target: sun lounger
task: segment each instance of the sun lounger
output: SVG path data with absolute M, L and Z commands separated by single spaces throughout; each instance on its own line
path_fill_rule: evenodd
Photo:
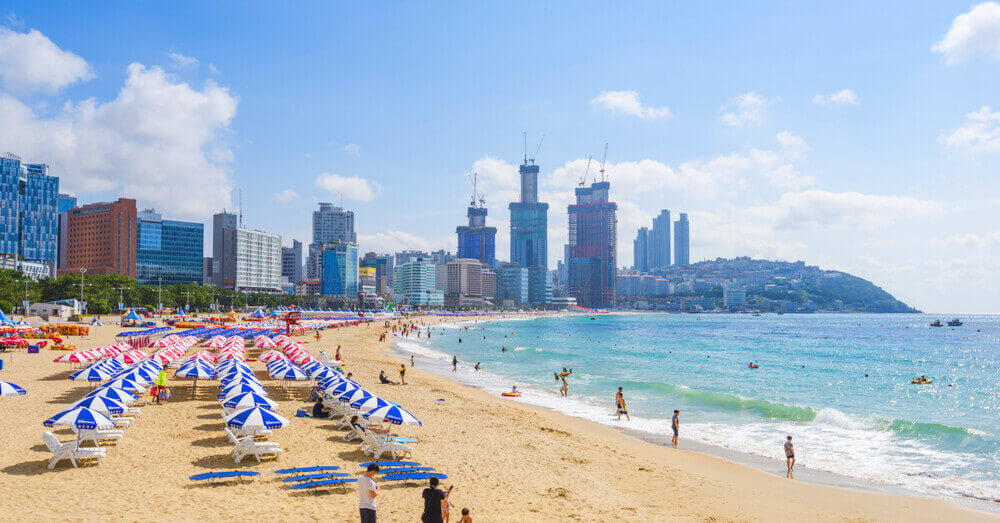
M 53 469 L 58 462 L 64 459 L 69 459 L 75 469 L 78 467 L 76 460 L 91 459 L 97 459 L 99 465 L 106 452 L 104 448 L 79 448 L 76 441 L 63 443 L 58 440 L 52 432 L 46 431 L 43 434 L 43 440 L 47 447 L 54 454 L 48 465 L 47 469 Z
M 340 470 L 340 466 L 315 466 L 313 467 L 292 468 L 284 469 L 279 469 L 274 472 L 278 474 L 303 473 L 307 473 L 327 471 L 331 471 Z
M 90 441 L 96 446 L 100 446 L 101 441 L 111 440 L 118 441 L 124 436 L 124 430 L 112 430 L 82 429 L 73 428 L 73 430 L 78 436 L 77 442 L 83 442 Z
M 318 473 L 287 477 L 282 479 L 283 482 L 295 482 L 328 478 L 345 477 L 349 477 L 351 474 L 339 472 L 326 472 L 324 473 Z
M 274 455 L 275 457 L 283 451 L 276 443 L 270 442 L 264 442 L 246 441 L 237 444 L 234 448 L 232 454 L 235 463 L 240 463 L 242 459 L 248 456 L 254 456 L 259 463 L 261 460 L 261 456 Z
M 311 489 L 326 486 L 342 486 L 348 483 L 357 482 L 357 478 L 338 478 L 336 479 L 331 479 L 301 483 L 291 486 L 292 489 Z
M 229 427 L 224 427 L 224 431 L 225 431 L 229 440 L 234 444 L 239 444 L 248 441 L 254 441 L 256 436 L 266 436 L 266 434 L 253 432 L 255 431 L 241 431 L 238 429 L 233 429 Z M 267 443 L 273 445 L 277 445 L 277 443 L 259 442 L 257 443 Z M 270 430 L 266 432 L 270 435 Z
M 248 471 L 222 471 L 220 472 L 212 472 L 194 475 L 189 477 L 189 480 L 195 481 L 210 480 L 215 480 L 233 478 L 237 478 L 241 482 L 243 481 L 242 477 L 250 477 L 259 476 L 260 472 Z
M 417 466 L 421 466 L 420 462 L 408 461 L 375 461 L 373 462 L 369 462 L 361 463 L 359 467 L 364 468 L 372 464 L 380 465 L 378 466 L 382 467 L 398 467 Z
M 386 454 L 390 454 L 394 460 L 398 455 L 407 454 L 412 455 L 412 448 L 398 443 L 394 441 L 380 438 L 369 431 L 361 431 L 362 444 L 358 447 L 365 453 L 371 454 L 374 459 L 378 460 L 381 455 Z
M 428 467 L 418 466 L 416 467 L 392 467 L 380 468 L 380 473 L 383 474 L 403 473 L 412 472 L 430 472 L 434 471 L 434 467 Z
M 408 481 L 429 479 L 430 478 L 435 477 L 439 479 L 448 479 L 445 474 L 429 472 L 420 472 L 416 473 L 405 473 L 387 474 L 381 477 L 383 480 L 390 481 Z

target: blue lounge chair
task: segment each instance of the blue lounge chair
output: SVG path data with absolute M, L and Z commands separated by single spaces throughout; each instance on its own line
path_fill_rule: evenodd
M 385 468 L 380 468 L 380 473 L 383 474 L 401 473 L 410 472 L 429 472 L 434 471 L 434 467 L 387 467 Z
M 418 466 L 422 465 L 420 463 L 411 461 L 383 461 L 379 462 L 370 462 L 362 463 L 358 466 L 365 468 L 371 464 L 375 464 L 381 467 Z
M 344 477 L 351 476 L 347 473 L 333 472 L 329 472 L 325 473 L 319 473 L 296 476 L 288 477 L 282 479 L 283 482 L 294 482 L 327 478 Z
M 347 483 L 356 482 L 358 478 L 338 478 L 336 479 L 331 479 L 301 483 L 291 486 L 292 489 L 309 489 L 326 486 L 331 486 L 338 485 L 342 486 Z
M 329 471 L 333 471 L 341 469 L 339 466 L 313 466 L 315 467 L 292 468 L 276 470 L 275 473 L 279 474 L 300 473 L 320 472 Z
M 393 473 L 384 475 L 381 479 L 388 481 L 394 481 L 401 480 L 406 481 L 428 479 L 432 477 L 435 477 L 439 479 L 448 479 L 445 474 L 429 472 L 416 472 L 414 473 Z
M 250 477 L 259 476 L 260 472 L 248 471 L 222 471 L 220 472 L 212 472 L 194 475 L 189 477 L 189 480 L 195 481 L 210 480 L 233 478 L 237 478 L 242 482 L 242 477 Z

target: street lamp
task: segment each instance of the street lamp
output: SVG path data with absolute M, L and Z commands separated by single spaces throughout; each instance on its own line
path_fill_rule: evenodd
M 158 277 L 158 305 L 157 303 L 158 309 L 162 309 L 162 300 L 161 296 L 162 286 L 162 277 Z
M 120 298 L 119 303 L 121 308 L 125 307 L 124 306 L 123 295 L 123 290 L 130 288 L 126 286 L 119 286 L 121 287 L 116 287 L 116 290 L 119 290 L 120 294 Z
M 81 268 L 80 271 L 81 276 L 80 289 L 80 314 L 83 315 L 84 299 L 84 287 L 91 284 L 84 284 L 84 276 L 87 271 L 87 268 Z

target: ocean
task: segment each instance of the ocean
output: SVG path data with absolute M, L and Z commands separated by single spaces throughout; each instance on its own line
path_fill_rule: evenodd
M 431 338 L 394 338 L 398 349 L 419 356 L 418 365 L 449 373 L 451 356 L 459 358 L 458 380 L 498 394 L 517 384 L 524 401 L 664 441 L 674 408 L 681 411 L 681 439 L 731 451 L 782 460 L 785 435 L 793 435 L 799 466 L 934 495 L 1000 500 L 1000 315 L 963 316 L 963 327 L 930 328 L 929 322 L 952 316 L 847 314 L 763 315 L 606 314 L 451 324 L 433 328 Z M 613 399 L 618 386 L 623 387 L 631 420 L 616 421 Z M 560 398 L 553 373 L 570 367 L 569 398 Z M 914 386 L 909 380 L 924 374 L 934 383 Z M 482 371 L 472 370 L 478 361 Z

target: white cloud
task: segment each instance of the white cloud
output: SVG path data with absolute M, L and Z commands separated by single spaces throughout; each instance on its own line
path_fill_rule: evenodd
M 958 63 L 968 58 L 981 55 L 1000 60 L 1000 3 L 993 1 L 989 1 L 975 5 L 966 13 L 960 14 L 953 20 L 950 28 L 944 37 L 932 47 L 932 51 L 944 55 L 947 63 L 952 64 Z
M 949 236 L 943 240 L 943 244 L 950 247 L 959 247 L 982 250 L 996 246 L 1000 246 L 1000 232 L 992 232 L 983 234 L 967 233 Z
M 758 125 L 764 121 L 766 109 L 770 102 L 764 97 L 753 92 L 748 92 L 739 95 L 732 99 L 724 106 L 719 110 L 722 111 L 720 119 L 724 124 L 735 127 L 740 127 Z
M 343 151 L 356 156 L 360 154 L 360 145 L 353 143 L 349 143 L 341 147 Z
M 0 95 L 0 142 L 26 159 L 51 164 L 53 174 L 61 177 L 61 189 L 82 193 L 116 192 L 179 218 L 203 218 L 206 213 L 229 205 L 231 184 L 226 163 L 232 160 L 232 152 L 220 136 L 227 132 L 239 100 L 225 88 L 208 81 L 200 91 L 187 84 L 172 81 L 162 68 L 133 63 L 127 69 L 127 79 L 115 99 L 105 102 L 90 98 L 77 103 L 67 102 L 57 114 L 49 118 L 38 116 L 28 105 L 10 95 Z
M 376 183 L 357 176 L 352 176 L 348 177 L 337 174 L 321 173 L 316 178 L 315 185 L 320 188 L 345 198 L 355 200 L 367 202 L 372 201 L 380 190 L 380 186 Z
M 950 132 L 940 137 L 941 142 L 953 148 L 963 150 L 970 153 L 991 153 L 1000 151 L 1000 112 L 993 112 L 989 107 L 984 105 L 979 110 L 968 113 L 965 121 L 962 125 Z
M 199 60 L 196 58 L 188 56 L 175 52 L 169 52 L 168 56 L 172 62 L 173 67 L 178 68 L 185 68 L 199 65 Z
M 219 70 L 213 63 L 209 63 L 209 70 L 210 74 L 215 75 L 219 74 Z
M 622 114 L 634 116 L 644 119 L 651 120 L 664 118 L 668 118 L 672 115 L 669 108 L 665 106 L 659 107 L 644 107 L 641 102 L 639 93 L 635 91 L 602 91 L 598 96 L 590 100 L 590 105 L 612 112 Z
M 33 28 L 28 33 L 20 33 L 5 27 L 0 27 L 0 78 L 5 89 L 20 94 L 26 94 L 37 91 L 55 92 L 73 83 L 94 78 L 90 67 L 84 59 L 71 52 L 62 50 L 47 37 Z
M 798 192 L 789 192 L 782 195 L 776 203 L 766 206 L 758 206 L 747 209 L 747 215 L 754 219 L 768 220 L 779 230 L 851 227 L 869 228 L 892 223 L 898 220 L 916 216 L 937 215 L 944 214 L 945 206 L 938 202 L 902 196 L 885 196 L 865 194 L 854 192 L 832 192 L 821 190 L 809 190 Z
M 14 12 L 10 12 L 6 15 L 5 19 L 8 25 L 12 27 L 22 27 L 24 24 L 24 22 L 18 18 Z
M 274 193 L 273 198 L 276 201 L 280 203 L 286 204 L 291 202 L 299 197 L 299 194 L 295 190 L 291 189 L 288 189 Z
M 454 236 L 440 237 L 429 239 L 398 230 L 392 230 L 370 234 L 358 233 L 359 252 L 367 252 L 392 253 L 404 250 L 417 250 L 429 252 L 441 249 L 445 249 L 454 253 L 457 242 Z
M 812 101 L 813 104 L 822 105 L 859 105 L 857 94 L 850 89 L 844 89 L 828 95 L 815 95 Z

